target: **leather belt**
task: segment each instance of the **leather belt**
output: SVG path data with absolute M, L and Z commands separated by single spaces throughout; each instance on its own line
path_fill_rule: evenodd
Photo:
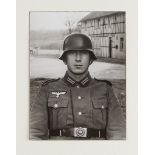
M 74 128 L 58 129 L 54 130 L 50 130 L 50 136 L 59 136 L 74 137 L 86 138 L 95 137 L 105 137 L 105 131 L 104 129 L 98 130 L 99 129 L 84 128 L 80 127 L 76 127 Z

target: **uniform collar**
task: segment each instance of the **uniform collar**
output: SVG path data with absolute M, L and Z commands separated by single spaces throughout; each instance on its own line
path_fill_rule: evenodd
M 63 79 L 64 79 L 64 81 L 68 84 L 72 86 L 77 86 L 78 85 L 84 87 L 88 85 L 92 78 L 91 77 L 89 73 L 88 71 L 88 73 L 83 79 L 77 82 L 76 80 L 75 80 L 70 76 L 69 75 L 67 72 L 66 73 Z

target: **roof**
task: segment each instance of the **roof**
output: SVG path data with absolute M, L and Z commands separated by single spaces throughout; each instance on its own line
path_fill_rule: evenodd
M 122 11 L 94 11 L 90 13 L 79 21 L 80 22 L 87 21 L 88 20 L 97 18 L 107 16 L 114 14 L 122 13 L 126 13 Z

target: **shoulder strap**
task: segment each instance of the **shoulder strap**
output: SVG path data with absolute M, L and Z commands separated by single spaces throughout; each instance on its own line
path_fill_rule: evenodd
M 97 81 L 99 81 L 104 82 L 110 86 L 112 86 L 112 83 L 109 81 L 105 79 L 101 79 L 93 78 Z
M 50 83 L 50 82 L 54 82 L 59 80 L 61 78 L 56 78 L 58 79 L 46 79 L 42 84 L 42 86 L 44 86 Z

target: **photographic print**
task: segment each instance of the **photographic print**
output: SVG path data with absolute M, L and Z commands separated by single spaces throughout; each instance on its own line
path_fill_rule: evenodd
M 43 11 L 31 11 L 29 14 L 29 72 L 30 87 L 29 124 L 29 139 L 32 140 L 126 140 L 126 51 L 126 13 L 123 11 Z

